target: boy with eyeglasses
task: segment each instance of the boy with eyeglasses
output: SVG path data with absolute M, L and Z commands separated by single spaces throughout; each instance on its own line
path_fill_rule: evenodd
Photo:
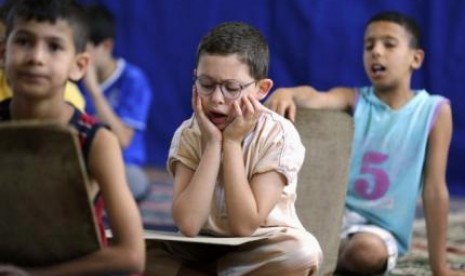
M 194 115 L 183 123 L 174 134 L 167 163 L 169 172 L 174 176 L 174 192 L 172 206 L 173 218 L 182 235 L 193 237 L 203 233 L 221 237 L 236 237 L 267 236 L 265 240 L 256 241 L 235 247 L 168 242 L 153 245 L 148 254 L 150 268 L 146 272 L 161 275 L 189 274 L 193 271 L 225 275 L 242 275 L 253 273 L 264 275 L 306 275 L 316 273 L 322 261 L 322 252 L 316 239 L 304 229 L 296 214 L 294 204 L 296 196 L 297 175 L 303 162 L 305 149 L 295 128 L 292 123 L 264 107 L 259 101 L 267 95 L 273 83 L 267 76 L 269 55 L 268 46 L 262 34 L 256 29 L 244 23 L 229 22 L 218 25 L 202 38 L 198 47 L 192 99 Z

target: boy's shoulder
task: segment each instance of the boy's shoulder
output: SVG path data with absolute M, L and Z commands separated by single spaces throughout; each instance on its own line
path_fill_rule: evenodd
M 75 127 L 78 131 L 84 133 L 88 133 L 85 135 L 93 135 L 96 131 L 97 130 L 101 128 L 105 128 L 109 129 L 108 125 L 107 125 L 100 121 L 95 117 L 91 115 L 84 112 L 82 112 L 74 106 L 70 105 L 73 109 L 73 114 L 69 121 L 69 125 Z
M 425 89 L 413 89 L 413 95 L 414 95 L 403 110 L 408 109 L 412 109 L 423 108 L 426 106 L 434 106 L 442 102 L 447 102 L 449 101 L 446 97 L 439 94 L 433 94 L 429 92 Z M 370 104 L 386 106 L 386 104 L 379 99 L 376 95 L 373 86 L 364 86 L 355 88 L 356 94 L 356 106 L 358 106 L 360 102 L 365 102 Z
M 117 59 L 116 68 L 109 78 L 103 83 L 102 82 L 102 87 L 105 91 L 114 89 L 119 90 L 134 90 L 125 95 L 144 95 L 145 99 L 141 100 L 141 104 L 145 104 L 145 103 L 150 101 L 152 93 L 151 92 L 151 88 L 149 80 L 146 74 L 143 69 L 134 64 L 127 61 L 122 58 Z
M 146 75 L 142 68 L 137 65 L 130 62 L 122 58 L 118 58 L 117 61 L 117 67 L 114 75 L 118 78 L 119 77 L 123 77 L 133 79 L 139 81 L 146 81 Z
M 275 112 L 265 107 L 264 108 L 261 117 L 257 123 L 256 130 L 255 132 L 258 132 L 266 136 L 276 135 L 280 135 L 284 137 L 287 137 L 294 141 L 300 141 L 300 135 L 295 125 L 291 121 Z
M 193 115 L 189 118 L 183 121 L 176 129 L 173 135 L 172 140 L 171 147 L 175 147 L 174 146 L 179 144 L 183 136 L 185 138 L 183 139 L 190 138 L 187 140 L 194 139 L 200 139 L 201 131 L 196 119 L 195 118 L 195 114 L 191 114 Z
M 284 128 L 296 129 L 293 123 L 288 119 L 279 114 L 272 110 L 264 106 L 263 107 L 262 120 L 266 120 L 269 124 L 275 124 L 280 125 Z
M 425 89 L 420 89 L 418 90 L 414 90 L 414 93 L 417 95 L 424 95 L 425 99 L 432 101 L 443 100 L 447 100 L 448 102 L 448 98 L 443 95 L 435 93 L 430 92 Z

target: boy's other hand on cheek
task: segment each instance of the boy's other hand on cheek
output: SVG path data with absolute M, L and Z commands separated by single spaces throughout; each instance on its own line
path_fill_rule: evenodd
M 251 95 L 246 95 L 240 101 L 240 105 L 238 101 L 233 102 L 233 109 L 230 114 L 231 119 L 231 123 L 227 126 L 223 133 L 223 138 L 226 142 L 226 140 L 239 143 L 242 143 L 245 137 L 255 126 L 263 110 L 261 103 Z

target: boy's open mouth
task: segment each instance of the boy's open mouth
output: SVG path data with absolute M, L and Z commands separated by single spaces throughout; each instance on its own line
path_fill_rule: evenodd
M 371 66 L 371 70 L 374 75 L 378 75 L 384 73 L 386 71 L 386 67 L 382 65 L 378 64 L 375 64 Z
M 210 112 L 208 116 L 211 121 L 215 124 L 225 123 L 224 122 L 226 121 L 227 115 L 222 113 L 216 112 Z

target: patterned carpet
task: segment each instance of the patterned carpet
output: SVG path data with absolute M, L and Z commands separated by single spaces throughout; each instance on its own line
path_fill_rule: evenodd
M 148 171 L 153 183 L 150 195 L 143 201 L 139 203 L 139 205 L 143 219 L 145 228 L 150 229 L 167 230 L 171 230 L 175 229 L 170 213 L 170 202 L 172 194 L 172 179 L 162 170 L 154 170 L 150 169 Z M 429 268 L 426 238 L 425 222 L 421 210 L 421 203 L 419 203 L 417 214 L 417 218 L 414 224 L 413 239 L 411 249 L 407 255 L 400 258 L 396 267 L 389 275 L 413 275 L 417 276 L 426 275 L 432 275 Z M 449 263 L 452 267 L 465 269 L 465 198 L 452 198 L 450 208 L 448 231 L 448 237 L 447 258 Z
M 413 239 L 411 249 L 407 255 L 400 258 L 396 268 L 392 271 L 390 275 L 432 275 L 432 274 L 429 268 L 428 258 L 426 237 L 425 222 L 423 218 L 419 218 L 414 222 Z M 447 256 L 448 263 L 454 268 L 465 270 L 465 210 L 462 210 L 461 213 L 452 213 L 449 216 L 448 231 Z
M 169 228 L 174 226 L 170 211 L 171 207 L 172 187 L 173 186 L 171 177 L 168 174 L 161 170 L 150 169 L 148 173 L 152 183 L 150 194 L 143 201 L 139 202 L 139 206 L 144 224 L 145 229 L 160 229 Z

